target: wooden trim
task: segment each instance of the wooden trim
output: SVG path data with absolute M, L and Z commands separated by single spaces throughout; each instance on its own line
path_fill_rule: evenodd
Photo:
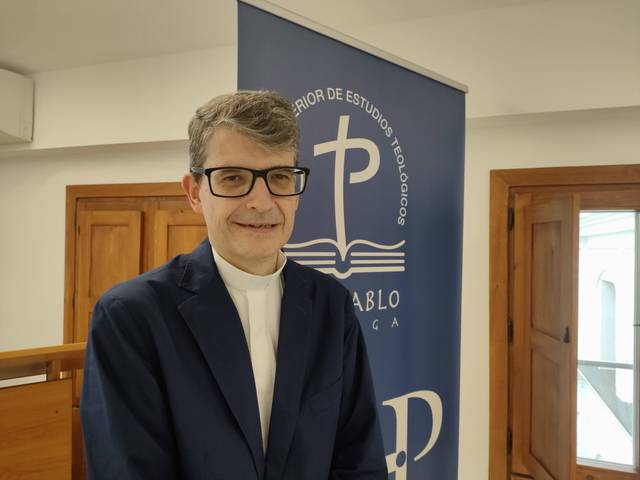
M 578 464 L 577 471 L 576 480 L 636 480 L 640 479 L 640 470 L 636 470 L 632 468 L 626 468 L 622 467 L 618 470 L 614 470 Z
M 633 189 L 621 191 L 611 191 L 609 190 L 581 193 L 580 210 L 615 210 L 623 209 L 636 210 L 640 204 L 640 190 L 636 184 Z M 602 206 L 606 202 L 607 208 L 603 209 Z
M 602 185 L 635 184 L 640 183 L 640 164 L 627 165 L 596 166 L 582 167 L 559 167 L 524 169 L 492 170 L 490 175 L 498 175 L 509 188 L 519 186 L 550 186 L 573 185 Z
M 60 379 L 60 375 L 62 368 L 62 361 L 58 359 L 59 360 L 54 360 L 47 363 L 46 368 L 46 377 L 47 381 L 56 380 Z
M 61 371 L 68 371 L 82 368 L 84 360 L 85 343 L 75 343 L 56 346 L 0 352 L 0 380 L 18 378 L 35 375 L 45 374 L 52 379 L 58 379 Z
M 65 262 L 64 285 L 63 324 L 63 343 L 72 343 L 74 337 L 73 326 L 74 308 L 73 304 L 75 293 L 75 249 L 76 237 L 75 233 L 76 223 L 76 206 L 77 198 L 75 194 L 74 187 L 67 186 L 66 190 L 65 221 Z
M 108 197 L 112 198 L 131 197 L 152 197 L 165 196 L 172 197 L 185 195 L 180 182 L 166 182 L 162 183 L 122 184 L 72 185 L 66 186 L 65 259 L 63 323 L 63 343 L 72 343 L 75 337 L 74 324 L 74 304 L 76 277 L 76 257 L 77 204 L 79 199 L 86 198 L 97 198 Z
M 174 196 L 181 196 L 185 194 L 180 183 L 181 182 L 166 182 L 162 183 L 143 183 L 119 184 L 72 185 L 67 186 L 67 191 L 72 193 L 74 198 L 111 197 L 109 198 L 126 197 Z
M 509 403 L 508 399 L 509 385 L 508 371 L 509 359 L 508 337 L 507 333 L 509 292 L 508 259 L 509 232 L 507 228 L 509 199 L 509 186 L 500 172 L 491 172 L 490 220 L 489 283 L 490 294 L 489 317 L 490 341 L 490 397 L 489 401 L 490 413 L 489 438 L 489 480 L 504 480 L 509 478 L 509 472 L 507 440 Z
M 579 263 L 579 214 L 581 206 L 581 196 L 577 193 L 573 193 L 572 229 L 571 236 L 572 240 L 571 247 L 572 256 L 571 263 L 572 267 L 571 278 L 571 297 L 572 301 L 570 325 L 571 330 L 570 347 L 570 403 L 575 408 L 570 419 L 571 442 L 569 455 L 573 462 L 575 462 L 570 470 L 570 480 L 576 480 L 577 470 L 577 368 L 578 342 L 578 329 Z
M 522 474 L 531 473 L 526 461 L 529 453 L 530 427 L 528 420 L 531 414 L 530 387 L 530 357 L 521 353 L 529 352 L 531 332 L 529 328 L 520 328 L 528 317 L 531 292 L 531 236 L 532 230 L 530 209 L 532 205 L 532 195 L 527 193 L 510 195 L 510 205 L 514 210 L 515 223 L 511 240 L 512 252 L 508 260 L 510 265 L 520 265 L 509 276 L 509 311 L 510 319 L 513 323 L 513 337 L 511 342 L 508 369 L 509 377 L 507 387 L 507 395 L 509 399 L 509 423 L 512 433 L 512 446 L 510 458 L 510 471 Z M 517 284 L 521 288 L 514 288 Z

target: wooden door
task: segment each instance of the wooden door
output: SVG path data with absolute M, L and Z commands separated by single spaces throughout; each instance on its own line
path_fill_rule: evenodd
M 513 291 L 512 412 L 513 439 L 512 472 L 530 476 L 537 480 L 573 480 L 575 476 L 575 414 L 577 261 L 578 239 L 578 203 L 574 194 L 555 194 L 527 193 L 515 195 L 515 227 L 513 245 Z
M 207 235 L 202 215 L 193 213 L 179 183 L 161 184 L 99 185 L 67 186 L 67 218 L 65 296 L 65 343 L 86 341 L 90 321 L 96 301 L 110 287 L 163 263 L 175 255 L 191 251 Z M 85 479 L 85 470 L 81 426 L 78 405 L 81 391 L 82 371 L 78 371 L 73 378 L 72 420 L 73 426 L 73 480 Z

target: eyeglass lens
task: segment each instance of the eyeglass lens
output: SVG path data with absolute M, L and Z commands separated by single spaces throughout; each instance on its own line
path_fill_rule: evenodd
M 213 171 L 210 178 L 212 191 L 215 195 L 232 196 L 242 196 L 246 194 L 250 191 L 253 181 L 253 171 L 234 168 L 225 168 Z M 296 195 L 304 190 L 305 175 L 303 170 L 293 168 L 280 168 L 269 171 L 266 176 L 268 187 L 271 193 L 275 195 Z

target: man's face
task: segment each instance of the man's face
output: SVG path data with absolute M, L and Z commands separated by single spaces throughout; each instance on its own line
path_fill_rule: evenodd
M 248 195 L 236 198 L 213 197 L 205 175 L 198 185 L 189 174 L 182 181 L 194 210 L 202 212 L 206 223 L 210 240 L 216 251 L 226 260 L 237 267 L 251 273 L 264 275 L 273 272 L 276 266 L 279 251 L 291 236 L 299 197 L 280 197 L 271 195 L 263 179 L 259 177 Z M 218 128 L 208 141 L 207 158 L 203 168 L 232 166 L 256 169 L 264 169 L 277 166 L 294 166 L 294 152 L 269 152 L 250 138 L 229 128 Z

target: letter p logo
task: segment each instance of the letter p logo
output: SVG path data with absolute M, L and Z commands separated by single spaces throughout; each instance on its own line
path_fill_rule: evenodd
M 431 433 L 425 446 L 414 458 L 414 463 L 422 458 L 433 448 L 440 434 L 442 423 L 442 403 L 440 398 L 436 392 L 423 390 L 409 393 L 383 402 L 383 406 L 390 406 L 394 410 L 396 417 L 396 451 L 386 456 L 387 466 L 389 473 L 395 473 L 395 480 L 407 480 L 408 431 L 409 399 L 420 399 L 427 403 L 432 412 L 433 423 Z

